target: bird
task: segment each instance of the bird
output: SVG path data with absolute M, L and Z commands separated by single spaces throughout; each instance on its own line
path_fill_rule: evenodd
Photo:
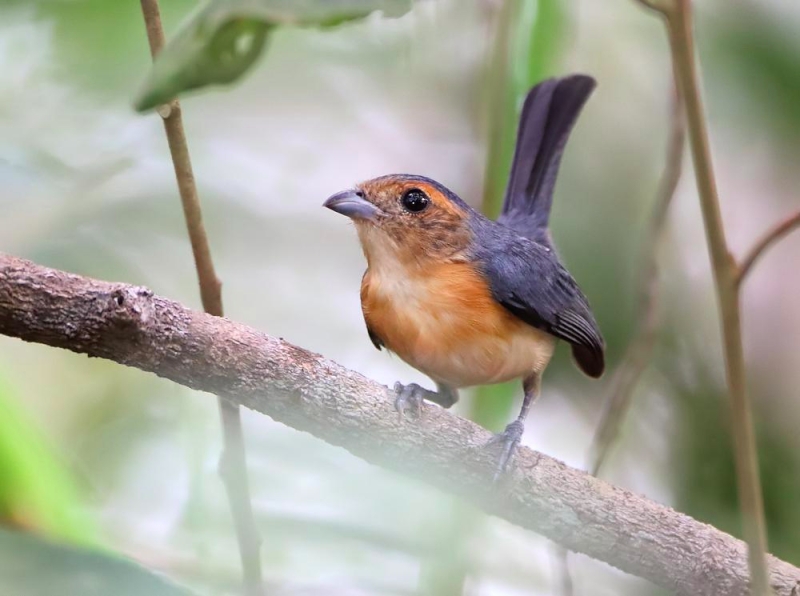
M 578 74 L 541 81 L 527 93 L 520 112 L 515 149 L 500 216 L 495 220 L 487 218 L 438 181 L 420 175 L 392 174 L 371 179 L 328 197 L 324 206 L 353 220 L 367 264 L 360 288 L 361 305 L 369 338 L 377 349 L 385 348 L 434 381 L 436 391 L 414 384 L 395 383 L 395 407 L 402 416 L 410 407 L 420 412 L 425 399 L 448 409 L 458 401 L 458 389 L 522 379 L 523 399 L 519 415 L 489 442 L 501 445 L 494 478 L 503 476 L 521 440 L 528 411 L 540 393 L 542 375 L 552 357 L 558 339 L 569 343 L 576 366 L 589 377 L 600 378 L 605 368 L 605 342 L 585 295 L 559 258 L 549 230 L 549 219 L 557 175 L 568 136 L 597 82 L 588 75 Z

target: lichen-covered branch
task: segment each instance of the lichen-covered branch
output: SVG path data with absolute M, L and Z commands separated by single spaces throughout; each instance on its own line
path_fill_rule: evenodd
M 100 357 L 151 372 L 191 388 L 210 392 L 346 449 L 365 460 L 422 481 L 456 495 L 494 515 L 541 534 L 574 551 L 581 552 L 653 582 L 679 595 L 749 595 L 746 546 L 741 541 L 669 508 L 603 482 L 540 453 L 522 448 L 514 467 L 498 486 L 491 482 L 496 456 L 485 445 L 491 435 L 487 430 L 436 406 L 427 406 L 420 421 L 398 418 L 389 389 L 320 356 L 230 320 L 196 312 L 141 287 L 97 281 L 39 266 L 21 259 L 0 254 L 0 334 Z M 800 569 L 770 556 L 771 584 L 779 596 L 797 596 L 792 592 L 800 583 Z

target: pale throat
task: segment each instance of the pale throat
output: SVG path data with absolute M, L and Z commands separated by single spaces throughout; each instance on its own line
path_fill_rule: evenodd
M 426 265 L 430 265 L 431 256 L 410 251 L 408 247 L 400 245 L 390 235 L 367 224 L 358 224 L 357 228 L 360 241 L 368 266 L 368 273 L 372 290 L 387 299 L 409 307 L 426 298 Z

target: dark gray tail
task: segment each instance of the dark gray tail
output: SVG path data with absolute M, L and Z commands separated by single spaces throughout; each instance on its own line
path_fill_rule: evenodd
M 596 85 L 594 78 L 584 75 L 575 75 L 564 78 L 545 80 L 531 89 L 526 97 L 521 114 L 514 157 L 501 215 L 497 221 L 536 241 L 549 244 L 547 229 L 554 187 L 563 151 L 570 132 L 583 106 Z

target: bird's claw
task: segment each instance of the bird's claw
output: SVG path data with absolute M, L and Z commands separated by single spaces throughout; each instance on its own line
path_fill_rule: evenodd
M 507 469 L 520 442 L 524 429 L 523 423 L 519 420 L 516 420 L 509 424 L 503 432 L 495 435 L 486 445 L 490 445 L 502 444 L 502 450 L 493 478 L 493 483 L 497 483 Z
M 396 394 L 394 405 L 395 409 L 401 417 L 406 417 L 405 411 L 410 408 L 418 418 L 422 413 L 424 398 L 424 389 L 416 383 L 412 383 L 405 385 L 397 381 L 394 386 L 394 390 Z

